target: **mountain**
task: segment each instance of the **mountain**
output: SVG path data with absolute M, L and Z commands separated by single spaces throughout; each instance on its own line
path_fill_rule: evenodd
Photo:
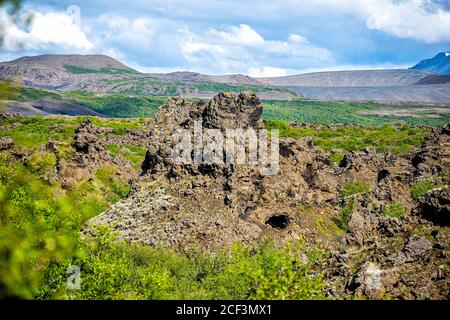
M 384 70 L 357 70 L 313 73 L 271 78 L 258 78 L 257 80 L 267 85 L 278 86 L 299 94 L 308 99 L 321 100 L 360 101 L 395 102 L 413 102 L 442 103 L 446 104 L 450 103 L 450 77 L 420 70 L 404 69 L 388 69 Z
M 322 72 L 304 74 L 280 77 L 268 78 L 258 78 L 257 80 L 267 85 L 286 86 L 301 86 L 324 87 L 374 87 L 397 86 L 412 85 L 430 74 L 426 72 L 413 70 L 395 69 L 389 69 L 385 70 L 356 70 L 344 71 Z
M 110 57 L 103 55 L 42 55 L 30 57 L 23 57 L 13 61 L 0 63 L 0 79 L 20 78 L 25 86 L 39 88 L 68 91 L 77 91 L 99 93 L 116 93 L 210 98 L 219 92 L 231 92 L 254 91 L 263 99 L 276 100 L 289 100 L 302 96 L 308 99 L 327 100 L 362 101 L 450 103 L 450 77 L 423 70 L 410 69 L 356 70 L 312 73 L 270 78 L 254 78 L 243 74 L 209 75 L 186 71 L 167 73 L 141 73 Z M 448 53 L 442 53 L 433 58 L 434 62 L 449 59 Z M 432 62 L 421 62 L 422 67 Z M 439 62 L 442 71 L 443 63 Z
M 103 115 L 96 112 L 86 107 L 76 104 L 63 101 L 55 101 L 47 99 L 43 100 L 33 101 L 28 102 L 12 101 L 6 101 L 3 107 L 2 112 L 13 113 L 18 113 L 22 115 L 29 116 L 39 116 L 56 115 L 79 116 L 89 116 L 104 117 Z
M 426 59 L 421 61 L 410 69 L 421 70 L 436 73 L 444 75 L 450 75 L 450 51 L 448 52 L 441 52 L 437 54 L 434 58 L 430 59 Z
M 17 78 L 21 80 L 24 85 L 30 87 L 56 90 L 107 93 L 145 94 L 152 95 L 187 96 L 205 98 L 212 97 L 220 91 L 238 92 L 243 91 L 255 91 L 264 99 L 288 99 L 297 98 L 298 94 L 292 93 L 285 89 L 266 85 L 251 77 L 239 74 L 212 76 L 199 73 L 184 71 L 164 74 L 160 73 L 141 73 L 108 56 L 102 55 L 38 55 L 40 56 L 24 57 L 12 61 L 0 63 L 0 78 L 5 80 Z

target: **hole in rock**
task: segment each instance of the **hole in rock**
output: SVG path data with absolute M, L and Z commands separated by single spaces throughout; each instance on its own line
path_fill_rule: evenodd
M 386 169 L 382 169 L 382 170 L 378 172 L 377 181 L 377 183 L 379 183 L 384 179 L 389 176 L 390 176 L 390 172 Z
M 284 229 L 289 225 L 292 220 L 293 219 L 289 216 L 285 214 L 282 214 L 278 215 L 274 215 L 269 218 L 266 222 L 266 224 L 268 224 L 272 227 L 278 229 Z

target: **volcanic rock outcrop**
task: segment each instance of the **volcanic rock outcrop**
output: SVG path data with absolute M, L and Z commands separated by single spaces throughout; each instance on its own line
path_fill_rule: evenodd
M 252 245 L 268 238 L 280 243 L 291 241 L 303 241 L 305 248 L 320 248 L 331 253 L 321 270 L 330 284 L 329 296 L 359 295 L 378 299 L 387 295 L 398 298 L 446 298 L 449 294 L 450 232 L 448 228 L 450 139 L 448 126 L 442 129 L 435 129 L 422 146 L 405 156 L 376 152 L 375 148 L 365 148 L 358 152 L 348 152 L 339 164 L 330 162 L 330 154 L 315 146 L 309 137 L 298 139 L 284 137 L 279 140 L 279 169 L 275 175 L 262 175 L 261 170 L 267 163 L 247 164 L 174 163 L 172 156 L 174 145 L 172 134 L 178 128 L 193 130 L 196 123 L 201 123 L 202 131 L 213 129 L 223 132 L 228 128 L 262 128 L 262 106 L 256 95 L 248 93 L 238 95 L 222 93 L 208 102 L 193 103 L 179 97 L 170 99 L 155 114 L 156 123 L 150 131 L 147 155 L 142 165 L 142 174 L 131 193 L 99 216 L 89 221 L 85 231 L 94 234 L 96 225 L 107 225 L 119 233 L 119 237 L 128 241 L 183 250 L 192 247 L 213 251 L 236 242 Z M 420 182 L 438 180 L 437 187 L 417 199 L 412 196 L 411 186 Z M 343 191 L 343 186 L 361 181 L 365 186 L 361 191 L 347 195 Z M 75 140 L 82 150 L 89 149 L 89 138 Z M 390 208 L 402 208 L 397 215 L 389 214 Z

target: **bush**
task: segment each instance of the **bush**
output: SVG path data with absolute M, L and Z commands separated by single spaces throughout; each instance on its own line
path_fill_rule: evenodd
M 35 293 L 35 298 L 113 299 L 322 299 L 326 298 L 322 275 L 312 272 L 312 265 L 322 257 L 319 252 L 309 252 L 305 263 L 299 256 L 300 252 L 298 247 L 288 245 L 284 248 L 277 248 L 271 243 L 265 243 L 254 249 L 236 245 L 231 249 L 225 249 L 213 255 L 195 250 L 191 250 L 184 253 L 177 253 L 168 249 L 148 247 L 136 244 L 131 245 L 120 241 L 106 229 L 102 229 L 96 238 L 88 238 L 83 244 L 83 254 L 74 260 L 52 265 L 46 270 L 45 282 Z M 81 266 L 81 290 L 70 291 L 66 288 L 67 268 L 70 264 Z

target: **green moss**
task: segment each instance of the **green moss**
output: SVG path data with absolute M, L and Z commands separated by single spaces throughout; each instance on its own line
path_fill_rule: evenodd
M 411 194 L 413 198 L 413 199 L 417 200 L 418 199 L 429 191 L 435 188 L 437 188 L 443 185 L 442 182 L 438 181 L 438 179 L 435 179 L 431 180 L 425 180 L 414 183 L 411 186 Z
M 383 212 L 386 215 L 390 217 L 397 218 L 402 216 L 406 214 L 406 210 L 401 206 L 402 205 L 396 204 L 385 205 Z
M 346 232 L 348 229 L 348 225 L 352 216 L 355 206 L 354 200 L 353 199 L 349 201 L 341 208 L 340 212 L 340 216 L 334 220 L 334 221 L 338 227 L 342 230 Z
M 144 147 L 137 146 L 131 145 L 123 145 L 119 146 L 115 144 L 110 144 L 107 146 L 107 150 L 111 152 L 114 155 L 120 155 L 130 162 L 132 163 L 136 170 L 140 170 L 140 166 L 143 161 L 144 160 L 147 149 Z
M 330 162 L 333 163 L 339 163 L 342 159 L 343 161 L 344 155 L 345 154 L 339 153 L 333 153 L 335 152 L 331 153 L 330 158 Z
M 44 152 L 40 151 L 42 152 L 36 152 L 31 155 L 27 161 L 27 165 L 31 171 L 31 172 L 41 174 L 49 173 L 53 168 L 56 165 L 57 161 L 56 157 L 54 153 L 48 152 Z
M 348 183 L 343 185 L 341 189 L 340 194 L 343 198 L 344 197 L 352 196 L 356 194 L 360 194 L 368 192 L 371 188 L 363 181 L 356 181 L 354 182 Z

